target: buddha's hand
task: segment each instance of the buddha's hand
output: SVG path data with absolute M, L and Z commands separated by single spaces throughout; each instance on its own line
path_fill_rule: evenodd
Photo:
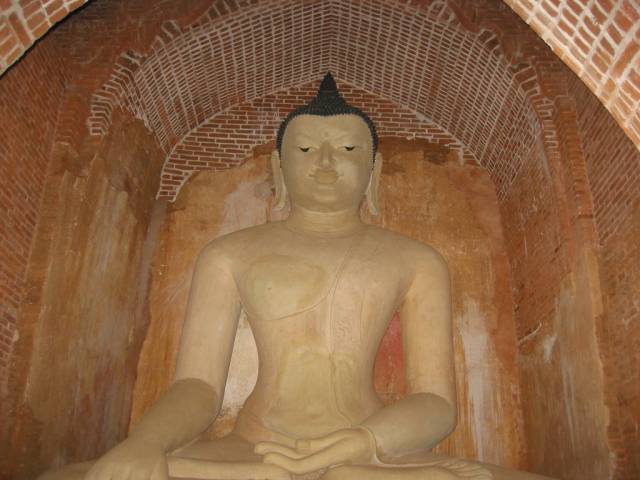
M 168 480 L 168 467 L 165 452 L 158 446 L 130 438 L 117 445 L 100 458 L 87 473 L 84 480 Z
M 369 464 L 374 460 L 376 447 L 374 436 L 369 430 L 363 427 L 342 429 L 320 438 L 297 441 L 294 448 L 271 442 L 261 442 L 256 445 L 255 452 L 263 456 L 264 463 L 273 464 L 295 474 L 304 474 L 343 464 L 356 464 L 360 463 Z

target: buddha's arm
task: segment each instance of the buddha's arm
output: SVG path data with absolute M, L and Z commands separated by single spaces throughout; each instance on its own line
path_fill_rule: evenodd
M 183 379 L 175 382 L 151 408 L 142 418 L 129 435 L 129 441 L 152 446 L 163 452 L 169 452 L 181 446 L 194 438 L 205 429 L 214 420 L 217 413 L 214 406 L 216 405 L 218 396 L 213 388 L 207 383 L 194 379 Z
M 451 433 L 456 423 L 456 403 L 451 316 L 450 281 L 446 262 L 434 252 L 416 259 L 417 271 L 400 312 L 402 327 L 404 357 L 406 373 L 407 395 L 404 399 L 384 408 L 365 420 L 362 424 L 374 434 L 378 455 L 383 456 L 410 452 L 421 449 L 433 447 Z
M 168 415 L 166 421 L 158 422 L 173 430 L 167 437 L 174 437 L 169 449 L 192 439 L 208 427 L 218 414 L 220 409 L 229 367 L 241 307 L 239 295 L 231 270 L 229 260 L 214 247 L 208 246 L 199 256 L 194 273 L 186 316 L 182 334 L 174 383 L 165 397 L 168 405 L 171 395 L 175 395 L 174 406 L 173 419 Z M 158 411 L 165 404 L 157 404 Z M 146 427 L 141 420 L 139 427 Z M 170 423 L 175 423 L 176 427 L 170 427 Z
M 240 303 L 236 285 L 224 256 L 209 247 L 200 255 L 196 264 L 182 337 L 174 383 L 140 420 L 127 439 L 100 458 L 88 473 L 87 480 L 100 480 L 127 479 L 131 473 L 137 478 L 166 478 L 166 465 L 165 454 L 187 443 L 207 428 L 216 417 L 220 408 L 240 310 Z M 157 471 L 164 471 L 163 475 L 158 476 Z

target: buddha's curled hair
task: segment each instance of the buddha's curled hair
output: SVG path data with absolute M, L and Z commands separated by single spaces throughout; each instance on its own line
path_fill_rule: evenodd
M 374 153 L 376 152 L 378 144 L 378 139 L 375 127 L 371 119 L 361 110 L 347 103 L 338 91 L 336 82 L 329 71 L 325 76 L 320 85 L 317 95 L 307 104 L 296 109 L 288 114 L 280 126 L 277 134 L 276 145 L 278 152 L 281 153 L 282 142 L 286 128 L 289 122 L 299 115 L 305 115 L 330 116 L 348 114 L 356 115 L 364 120 L 370 130 Z

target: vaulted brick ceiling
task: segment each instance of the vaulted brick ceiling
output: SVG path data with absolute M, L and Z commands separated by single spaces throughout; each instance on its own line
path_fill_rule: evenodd
M 640 41 L 638 37 L 640 30 L 640 6 L 636 0 L 617 0 L 606 2 L 571 2 L 561 3 L 551 0 L 542 0 L 534 2 L 523 0 L 505 0 L 551 46 L 556 54 L 583 79 L 595 94 L 601 99 L 636 145 L 640 145 Z M 89 0 L 7 0 L 0 4 L 0 73 L 4 71 L 24 53 L 28 47 L 56 23 Z M 471 11 L 484 8 L 481 2 L 451 2 L 458 11 Z M 215 2 L 223 10 L 233 9 L 236 5 L 235 0 L 220 0 Z

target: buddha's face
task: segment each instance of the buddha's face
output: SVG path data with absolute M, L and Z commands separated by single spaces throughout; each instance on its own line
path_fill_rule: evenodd
M 373 149 L 371 133 L 366 123 L 359 116 L 346 114 L 330 116 L 302 115 L 295 117 L 287 126 L 281 146 L 281 166 L 285 184 L 292 203 L 310 210 L 325 212 L 339 211 L 358 207 L 363 198 L 370 180 L 373 164 Z

